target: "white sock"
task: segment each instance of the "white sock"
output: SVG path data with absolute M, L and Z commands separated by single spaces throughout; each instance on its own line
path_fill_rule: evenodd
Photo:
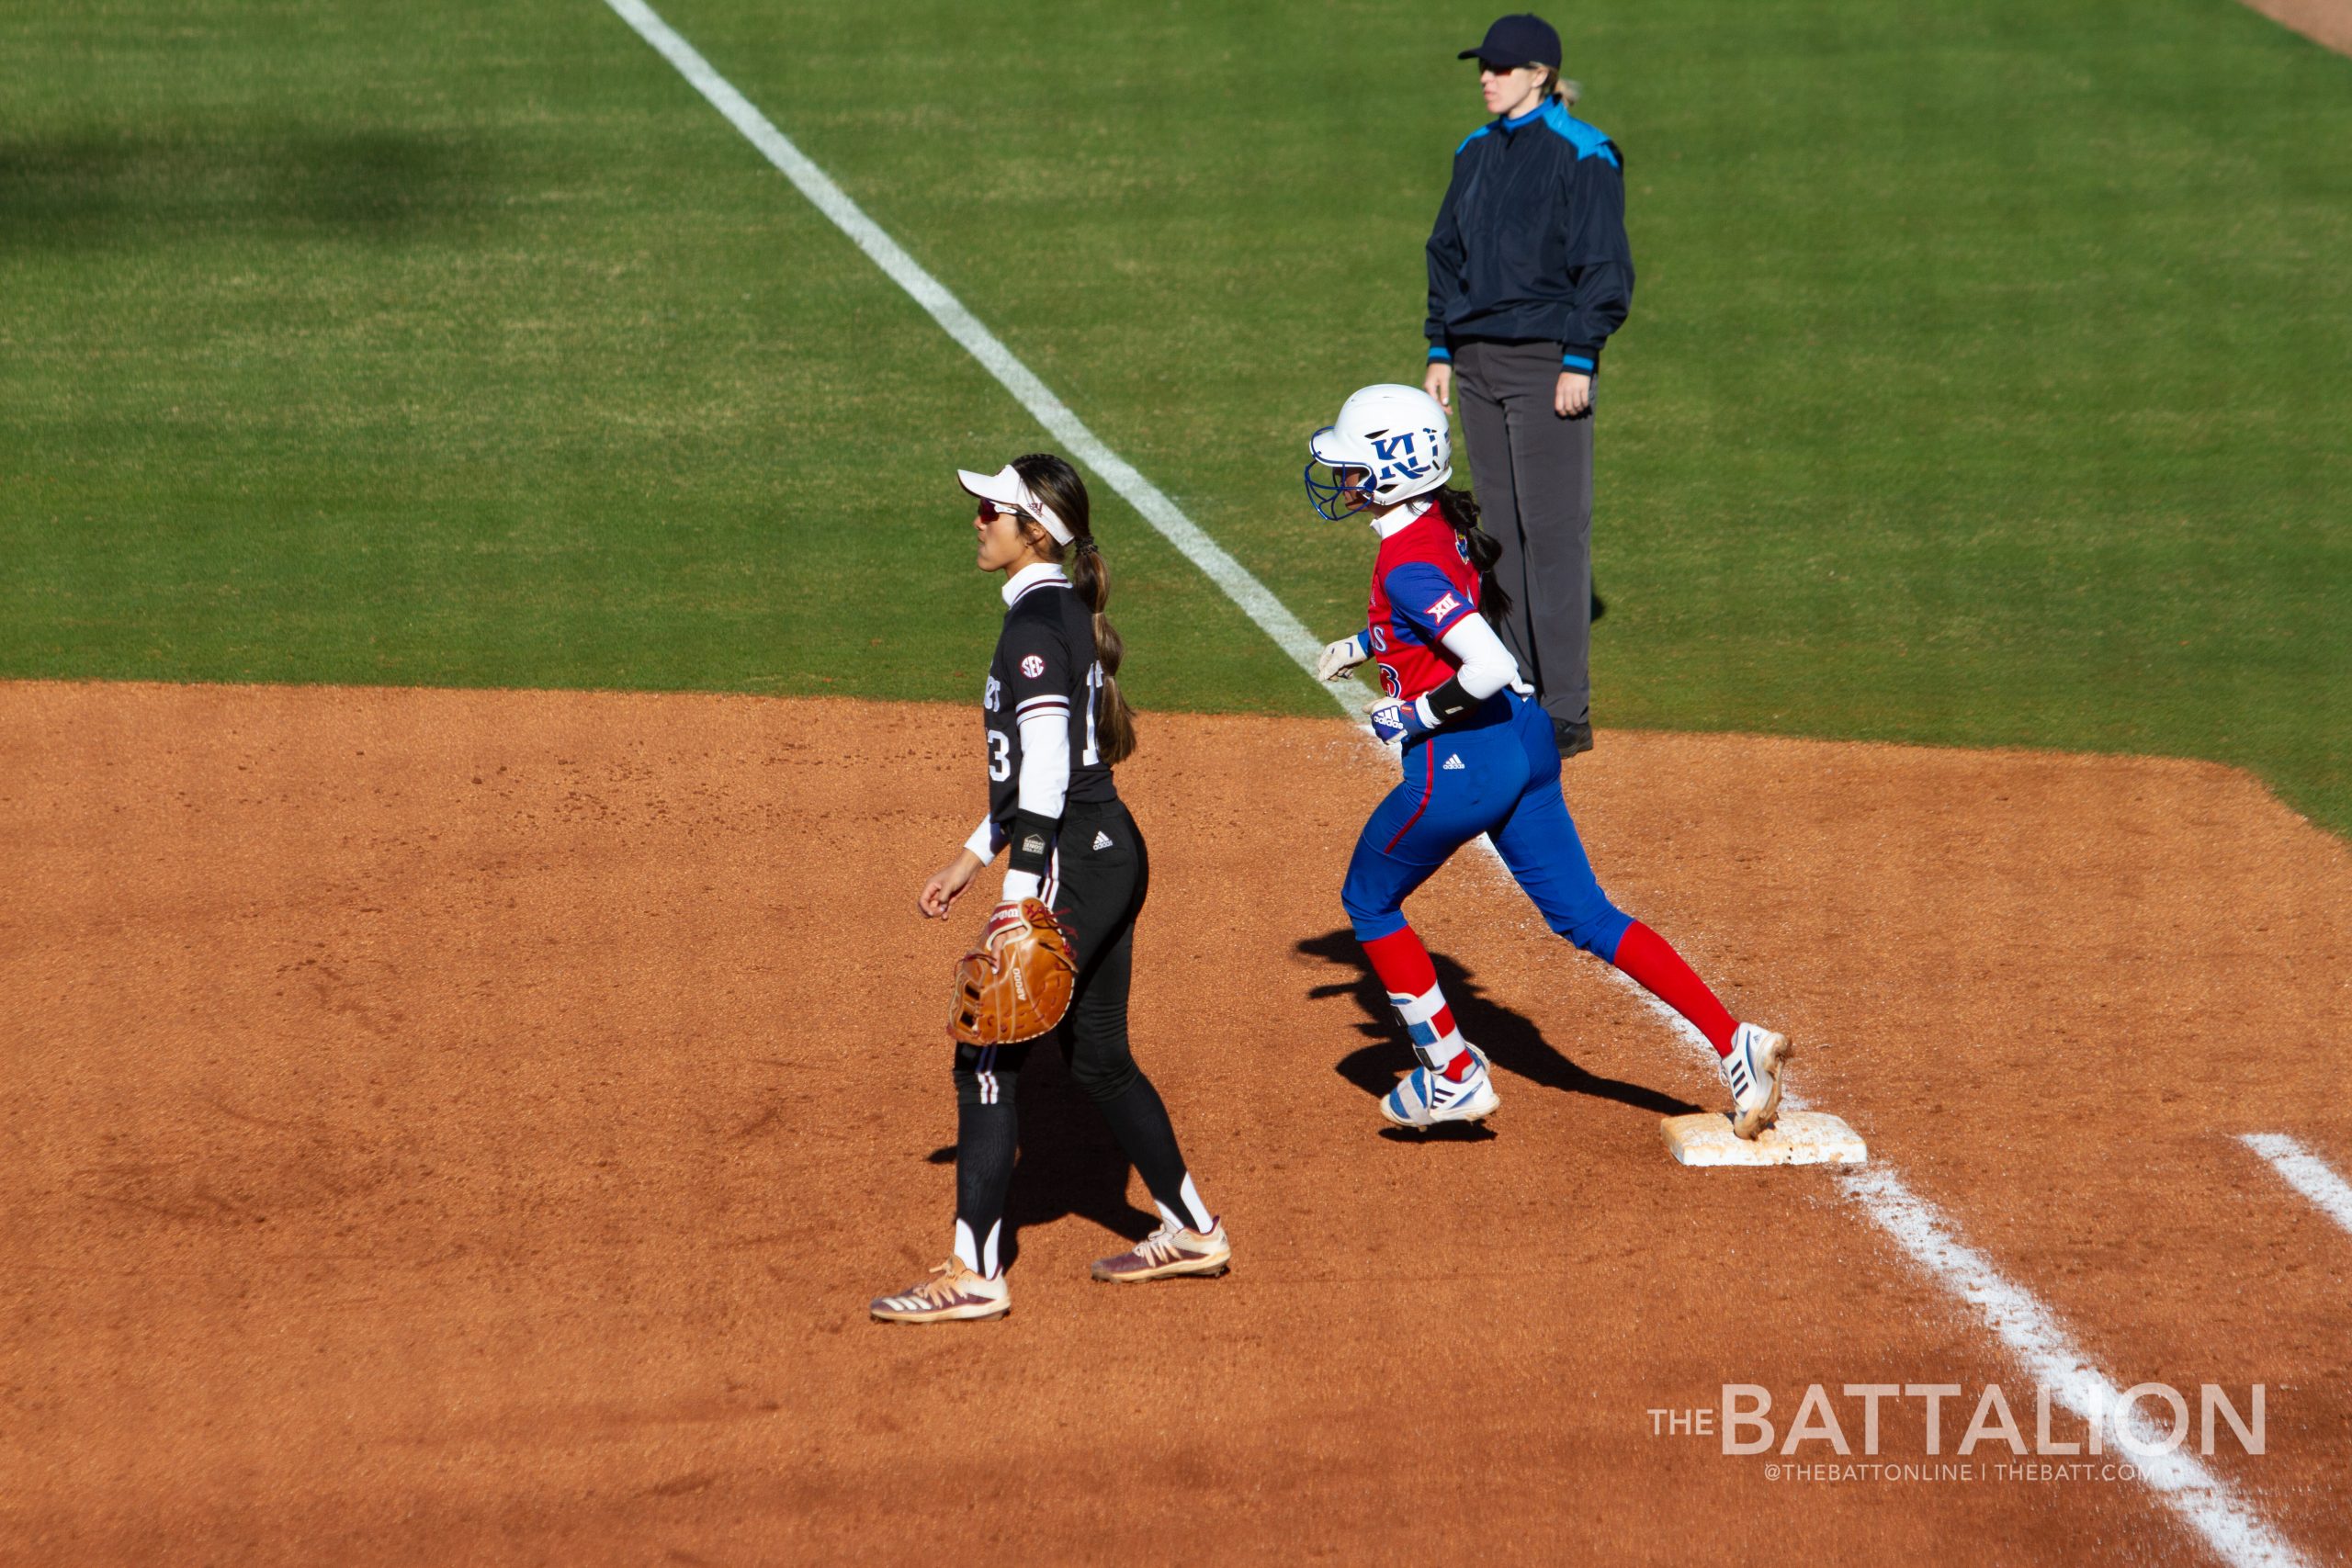
M 976 1243 L 972 1230 L 967 1223 L 960 1219 L 956 1222 L 954 1250 L 956 1256 L 965 1268 L 991 1280 L 999 1273 L 999 1245 L 1001 1229 L 1001 1220 L 992 1225 L 984 1247 Z
M 1155 1199 L 1155 1206 L 1164 1222 L 1203 1235 L 1210 1234 L 1217 1222 L 1208 1211 L 1197 1190 L 1191 1174 L 1187 1171 L 1179 1195 L 1189 1213 L 1182 1216 Z

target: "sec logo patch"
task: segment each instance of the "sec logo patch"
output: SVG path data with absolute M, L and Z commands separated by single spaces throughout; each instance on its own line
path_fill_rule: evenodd
M 1024 676 L 1034 679 L 1040 677 L 1044 673 L 1045 664 L 1040 656 L 1033 654 L 1023 658 L 1021 664 L 1021 670 Z

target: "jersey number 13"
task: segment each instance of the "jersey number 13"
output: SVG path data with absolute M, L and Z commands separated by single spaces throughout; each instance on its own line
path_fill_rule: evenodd
M 1100 661 L 1091 663 L 1088 673 L 1085 715 L 1085 742 L 1078 761 L 1079 766 L 1092 767 L 1101 766 L 1098 736 L 1098 712 L 1101 694 L 1105 679 Z M 989 777 L 995 782 L 1003 782 L 1012 776 L 1011 737 L 1007 732 L 990 728 L 987 732 L 989 747 Z

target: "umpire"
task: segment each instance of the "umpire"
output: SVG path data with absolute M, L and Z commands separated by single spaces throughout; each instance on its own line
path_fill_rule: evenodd
M 1495 573 L 1512 604 L 1499 628 L 1551 717 L 1563 757 L 1591 748 L 1589 649 L 1592 614 L 1593 389 L 1604 341 L 1628 316 L 1634 275 L 1624 227 L 1622 155 L 1607 135 L 1568 113 L 1575 88 L 1561 86 L 1559 34 L 1537 16 L 1504 16 L 1463 59 L 1476 58 L 1487 109 L 1496 117 L 1456 148 L 1451 181 L 1429 241 L 1428 392 L 1451 409 L 1458 376 L 1460 422 L 1487 529 L 1503 545 Z

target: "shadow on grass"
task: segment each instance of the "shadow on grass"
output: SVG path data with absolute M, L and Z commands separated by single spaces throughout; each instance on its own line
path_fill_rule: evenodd
M 496 204 L 495 157 L 487 140 L 447 131 L 225 123 L 162 130 L 83 131 L 31 136 L 0 134 L 0 250 L 138 249 L 217 238 L 336 238 L 369 243 L 394 243 L 479 219 Z
M 1431 953 L 1437 977 L 1464 1037 L 1486 1053 L 1494 1067 L 1544 1088 L 1611 1100 L 1664 1116 L 1684 1114 L 1702 1109 L 1675 1096 L 1637 1084 L 1600 1077 L 1583 1068 L 1547 1039 L 1530 1019 L 1488 998 L 1464 966 L 1444 953 Z M 1334 1070 L 1374 1099 L 1386 1093 L 1413 1061 L 1385 987 L 1372 970 L 1351 931 L 1342 928 L 1298 942 L 1295 951 L 1346 971 L 1345 977 L 1311 988 L 1310 999 L 1348 994 L 1364 1016 L 1354 1027 L 1369 1043 L 1340 1058 Z M 1418 1141 L 1438 1138 L 1477 1140 L 1495 1135 L 1482 1125 L 1453 1125 L 1419 1133 L 1386 1128 L 1384 1135 Z

